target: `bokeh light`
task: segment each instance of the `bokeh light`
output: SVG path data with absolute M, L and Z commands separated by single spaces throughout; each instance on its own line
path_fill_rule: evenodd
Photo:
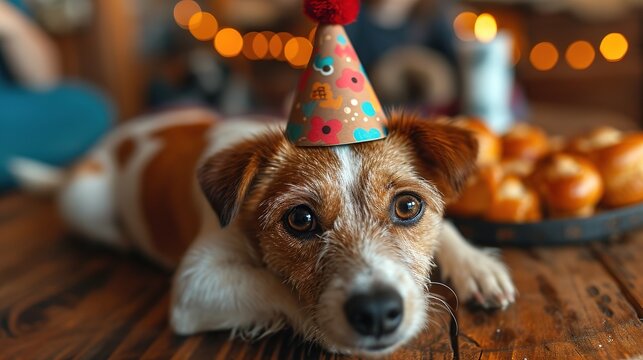
M 567 48 L 565 55 L 567 62 L 571 68 L 578 70 L 582 70 L 586 69 L 591 66 L 595 58 L 595 50 L 589 42 L 580 40 L 573 43 Z
M 254 37 L 252 45 L 254 52 L 259 59 L 265 59 L 268 54 L 269 50 L 269 41 L 264 33 L 259 33 Z
M 220 55 L 224 57 L 233 57 L 238 55 L 242 51 L 243 47 L 243 39 L 240 33 L 236 30 L 232 28 L 224 28 L 219 31 L 216 36 L 214 42 L 215 48 Z
M 312 54 L 313 48 L 312 44 L 307 38 L 301 37 L 294 37 L 287 42 L 284 48 L 284 53 L 285 57 L 288 61 L 293 67 L 300 68 L 305 67 L 308 63 Z
M 474 28 L 474 32 L 475 36 L 480 42 L 487 43 L 492 41 L 496 37 L 497 31 L 497 24 L 494 17 L 490 14 L 484 13 L 476 18 Z
M 174 18 L 177 24 L 183 28 L 188 28 L 189 26 L 190 20 L 194 14 L 199 13 L 201 10 L 200 6 L 195 1 L 189 0 L 181 0 L 175 5 L 174 10 Z
M 313 27 L 309 33 L 308 40 L 311 42 L 309 43 L 314 43 L 317 30 L 317 28 L 315 25 L 314 29 Z
M 278 52 L 276 48 L 272 50 L 272 41 L 271 44 L 271 52 L 274 57 L 280 61 L 285 61 L 286 59 L 284 52 L 285 45 L 286 45 L 289 40 L 293 38 L 293 37 L 290 33 L 284 32 L 279 32 L 272 38 L 279 38 L 279 41 L 280 45 L 278 50 Z M 275 52 L 277 53 L 275 56 Z
M 246 33 L 243 37 L 243 45 L 242 52 L 245 57 L 250 60 L 259 60 L 259 58 L 253 48 L 254 39 L 259 34 L 256 32 L 248 32 L 250 33 Z
M 205 12 L 198 12 L 192 16 L 189 21 L 189 30 L 192 35 L 197 39 L 203 41 L 208 41 L 214 38 L 218 29 L 218 23 L 216 19 L 212 14 Z
M 476 39 L 475 35 L 474 30 L 477 17 L 476 13 L 470 12 L 461 12 L 454 20 L 453 25 L 455 33 L 458 38 L 463 41 L 472 41 Z
M 600 45 L 600 51 L 603 56 L 607 61 L 612 62 L 620 61 L 626 54 L 628 50 L 628 42 L 626 38 L 622 34 L 618 33 L 610 33 L 603 38 Z
M 530 54 L 530 61 L 536 70 L 545 71 L 552 69 L 556 64 L 558 62 L 559 56 L 558 52 L 556 48 L 552 43 L 548 42 L 541 42 L 533 47 Z
M 260 58 L 267 60 L 275 58 L 271 55 L 270 49 L 270 43 L 271 39 L 275 36 L 275 33 L 270 31 L 264 31 L 260 33 L 266 40 L 266 53 Z
M 522 53 L 518 44 L 514 42 L 513 46 L 512 59 L 512 63 L 513 65 L 517 65 L 520 61 L 522 56 Z

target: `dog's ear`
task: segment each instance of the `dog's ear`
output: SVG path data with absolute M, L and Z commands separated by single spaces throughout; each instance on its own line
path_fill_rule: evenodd
M 272 135 L 246 141 L 227 149 L 218 152 L 206 160 L 197 172 L 197 178 L 203 193 L 218 216 L 221 227 L 227 226 L 238 214 L 241 206 L 252 188 L 258 175 L 270 154 L 274 152 L 280 139 Z
M 477 142 L 473 134 L 466 130 L 458 128 L 443 120 L 437 121 L 421 119 L 411 116 L 392 114 L 389 129 L 391 136 L 399 136 L 409 141 L 416 155 L 416 166 L 421 175 L 434 183 L 442 194 L 447 203 L 456 198 L 469 177 L 475 171 L 478 148 Z

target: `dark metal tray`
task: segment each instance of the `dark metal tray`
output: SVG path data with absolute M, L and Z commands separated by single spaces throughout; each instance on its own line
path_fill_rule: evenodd
M 583 218 L 550 219 L 535 223 L 496 223 L 478 219 L 451 218 L 450 220 L 457 226 L 465 237 L 474 243 L 487 246 L 520 246 L 577 244 L 614 238 L 636 229 L 643 228 L 643 203 L 632 206 L 611 210 L 603 210 L 591 217 Z

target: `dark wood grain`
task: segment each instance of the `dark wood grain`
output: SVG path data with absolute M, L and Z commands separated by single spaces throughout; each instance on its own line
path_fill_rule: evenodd
M 520 250 L 513 249 L 505 251 L 505 259 L 519 288 L 520 294 L 517 304 L 502 312 L 489 312 L 478 310 L 459 313 L 460 334 L 459 339 L 461 359 L 502 359 L 506 358 L 519 359 L 581 358 L 620 359 L 643 353 L 641 342 L 643 331 L 635 310 L 612 277 L 587 247 L 559 247 L 544 249 Z
M 627 297 L 635 308 L 638 315 L 639 319 L 643 319 L 643 240 L 643 232 L 624 237 L 622 241 L 613 243 L 608 246 L 604 244 L 598 244 L 593 246 L 594 253 L 603 263 L 620 286 L 622 291 Z
M 102 248 L 71 237 L 50 202 L 15 193 L 0 199 L 0 359 L 343 359 L 347 358 L 326 353 L 317 346 L 303 342 L 289 330 L 252 342 L 231 338 L 229 332 L 215 332 L 189 337 L 175 336 L 168 327 L 167 316 L 171 275 L 139 257 Z M 505 251 L 504 256 L 511 269 L 521 294 L 517 304 L 503 312 L 486 312 L 461 306 L 456 313 L 460 331 L 457 337 L 451 316 L 434 301 L 432 306 L 430 327 L 411 343 L 388 358 L 394 359 L 563 358 L 624 358 L 643 354 L 643 332 L 640 321 L 643 233 L 618 243 L 592 246 Z M 444 286 L 434 284 L 430 291 L 443 297 L 455 309 L 456 301 Z

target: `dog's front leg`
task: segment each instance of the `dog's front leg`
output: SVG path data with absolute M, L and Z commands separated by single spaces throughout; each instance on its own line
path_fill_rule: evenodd
M 226 237 L 230 236 L 229 232 L 222 231 L 215 235 L 215 240 L 210 236 L 197 241 L 186 254 L 175 276 L 170 317 L 172 326 L 175 332 L 182 335 L 188 335 L 203 331 L 231 329 L 253 337 L 278 330 L 287 322 L 296 328 L 301 324 L 298 305 L 294 297 L 280 279 L 259 264 L 252 261 L 241 239 L 233 238 L 226 242 Z
M 492 249 L 478 249 L 469 244 L 450 222 L 445 221 L 442 225 L 439 241 L 439 247 L 436 256 L 443 280 L 450 280 L 459 298 L 466 301 L 472 298 L 485 307 L 500 307 L 504 308 L 515 301 L 516 291 L 506 266 L 499 260 Z

